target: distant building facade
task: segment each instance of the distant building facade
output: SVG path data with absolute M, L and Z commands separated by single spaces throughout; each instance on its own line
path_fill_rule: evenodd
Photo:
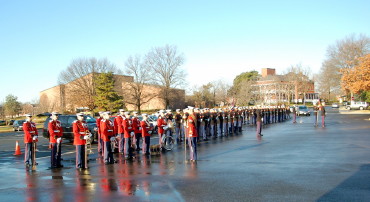
M 93 74 L 88 74 L 88 75 L 70 82 L 66 84 L 61 84 L 42 91 L 40 93 L 40 104 L 45 111 L 74 112 L 83 111 L 89 108 L 89 101 L 94 100 L 87 96 L 90 94 L 75 89 L 76 84 L 83 85 L 87 87 L 86 89 L 93 89 L 94 82 L 93 81 Z M 128 85 L 126 84 L 134 82 L 134 77 L 125 75 L 114 75 L 115 84 L 114 89 L 119 95 L 124 96 L 123 92 Z M 165 109 L 165 105 L 164 101 L 159 96 L 155 96 L 146 103 L 141 106 L 141 110 Z M 171 104 L 170 108 L 180 108 L 184 107 L 185 101 L 185 90 L 179 89 L 170 89 L 177 95 Z M 160 86 L 145 84 L 143 88 L 143 93 L 159 94 L 162 88 Z M 135 106 L 131 104 L 125 103 L 125 97 L 123 97 L 123 102 L 127 110 L 137 110 Z
M 294 79 L 294 74 L 290 73 L 283 75 L 277 75 L 275 69 L 269 68 L 263 68 L 261 71 L 261 77 L 256 82 L 253 86 L 252 91 L 254 99 L 265 104 L 273 104 L 286 103 L 288 102 L 293 103 L 312 102 L 316 102 L 319 98 L 318 93 L 315 93 L 314 81 L 307 79 L 309 78 L 299 79 Z

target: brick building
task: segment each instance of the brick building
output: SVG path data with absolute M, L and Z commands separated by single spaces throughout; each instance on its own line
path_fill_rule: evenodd
M 290 103 L 313 102 L 318 100 L 318 93 L 315 94 L 314 81 L 308 79 L 307 77 L 303 76 L 305 78 L 298 78 L 296 79 L 294 74 L 290 73 L 283 75 L 277 75 L 275 69 L 269 68 L 263 68 L 261 71 L 261 76 L 259 80 L 253 86 L 253 92 L 255 100 L 259 101 L 266 104 L 274 104 L 292 102 Z
M 82 111 L 91 108 L 89 104 L 93 103 L 93 98 L 89 97 L 89 94 L 83 91 L 79 91 L 79 89 L 75 89 L 75 86 L 79 86 L 83 85 L 85 88 L 83 89 L 93 89 L 94 84 L 93 79 L 93 74 L 88 74 L 88 75 L 70 82 L 66 84 L 61 84 L 47 89 L 40 92 L 40 106 L 42 106 L 44 111 L 50 111 L 69 112 L 73 113 L 78 111 Z M 134 82 L 134 77 L 125 75 L 114 75 L 115 84 L 114 89 L 119 95 L 124 96 L 123 92 L 128 85 L 126 84 Z M 183 108 L 185 104 L 185 90 L 179 89 L 171 89 L 176 96 L 170 103 L 170 108 Z M 143 105 L 142 104 L 141 110 L 165 109 L 165 105 L 164 101 L 158 96 L 154 96 L 150 101 Z M 143 93 L 158 94 L 161 90 L 161 86 L 152 85 L 150 84 L 145 84 L 143 88 Z M 127 110 L 137 110 L 134 105 L 125 103 L 125 97 L 123 97 L 123 101 L 125 106 Z M 80 96 L 72 96 L 77 94 Z

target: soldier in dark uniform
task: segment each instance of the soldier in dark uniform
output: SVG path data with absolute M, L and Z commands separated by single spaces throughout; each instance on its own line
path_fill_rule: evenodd
M 297 114 L 296 111 L 296 107 L 297 106 L 293 105 L 293 112 L 292 110 L 293 116 L 293 123 L 296 123 L 296 118 Z
M 325 126 L 325 115 L 326 117 L 325 103 L 321 103 L 323 104 L 319 105 L 319 108 L 322 120 L 322 128 L 326 127 Z
M 256 129 L 257 135 L 263 136 L 262 133 L 262 113 L 261 109 L 257 109 L 256 112 Z
M 224 131 L 223 131 L 225 136 L 228 136 L 229 132 L 229 112 L 227 108 L 224 112 Z
M 175 122 L 175 128 L 176 140 L 178 144 L 181 142 L 182 142 L 182 118 L 181 111 L 180 109 L 176 109 Z

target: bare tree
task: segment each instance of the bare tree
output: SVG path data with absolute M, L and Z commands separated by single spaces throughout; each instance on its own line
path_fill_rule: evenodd
M 340 77 L 341 79 L 343 73 L 348 73 L 348 71 L 359 64 L 359 59 L 365 55 L 370 53 L 370 38 L 363 34 L 355 35 L 357 34 L 351 34 L 343 39 L 336 41 L 335 45 L 330 45 L 327 50 L 327 55 L 325 59 L 321 68 L 321 72 L 323 73 L 328 71 L 333 73 L 335 75 L 333 79 L 330 83 L 331 88 L 334 88 L 335 90 L 341 86 L 341 82 Z M 327 80 L 328 79 L 324 77 L 319 77 L 320 83 L 324 85 L 319 87 L 327 88 Z M 326 93 L 328 91 L 326 88 Z
M 321 97 L 325 98 L 329 100 L 333 100 L 332 99 L 331 95 L 340 95 L 340 85 L 341 75 L 337 68 L 334 64 L 332 60 L 325 60 L 322 65 L 320 72 L 317 76 L 317 80 L 319 87 L 319 91 L 321 95 Z
M 214 105 L 215 105 L 219 104 L 220 106 L 223 104 L 227 103 L 228 99 L 228 90 L 229 90 L 231 86 L 224 81 L 220 79 L 211 82 L 212 85 Z
M 370 38 L 363 34 L 355 35 L 357 34 L 352 34 L 342 39 L 337 41 L 334 45 L 330 45 L 327 50 L 327 57 L 333 64 L 335 66 L 340 69 L 351 68 L 359 64 L 359 58 L 365 55 L 370 53 Z
M 93 57 L 91 58 L 78 58 L 73 60 L 66 70 L 62 71 L 59 76 L 59 84 L 69 84 L 67 88 L 62 90 L 66 92 L 60 92 L 65 95 L 60 96 L 61 103 L 69 103 L 74 106 L 87 106 L 92 111 L 95 107 L 94 100 L 95 94 L 95 80 L 98 73 L 106 73 L 111 72 L 115 74 L 122 74 L 122 71 L 120 70 L 113 64 L 105 58 L 99 60 Z
M 134 57 L 130 56 L 125 63 L 125 73 L 134 77 L 134 82 L 126 82 L 123 91 L 124 100 L 128 104 L 134 105 L 140 113 L 142 106 L 157 96 L 157 94 L 149 89 L 148 87 L 152 80 L 153 79 L 152 74 L 152 69 L 147 65 L 142 62 L 141 57 L 138 55 Z
M 286 72 L 284 76 L 284 80 L 294 85 L 286 85 L 287 94 L 288 94 L 293 91 L 295 96 L 296 102 L 299 97 L 299 94 L 303 95 L 302 99 L 305 99 L 304 94 L 311 90 L 313 90 L 314 84 L 312 80 L 310 79 L 311 71 L 309 67 L 304 67 L 300 64 L 295 64 L 297 65 L 292 65 L 286 69 Z
M 178 53 L 176 46 L 166 45 L 167 46 L 153 48 L 146 56 L 146 64 L 150 67 L 153 72 L 153 83 L 160 85 L 162 89 L 159 95 L 159 97 L 163 99 L 165 103 L 167 109 L 170 105 L 172 100 L 176 99 L 175 95 L 170 93 L 173 92 L 170 88 L 176 88 L 182 86 L 185 82 L 185 77 L 186 75 L 184 71 L 181 67 L 184 62 L 184 58 L 183 54 Z

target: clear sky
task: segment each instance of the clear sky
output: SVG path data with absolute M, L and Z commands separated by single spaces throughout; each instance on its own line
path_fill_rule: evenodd
M 128 56 L 138 54 L 144 55 L 153 47 L 169 44 L 177 46 L 179 51 L 184 53 L 186 61 L 184 65 L 188 75 L 187 80 L 190 88 L 195 85 L 201 85 L 213 80 L 221 79 L 231 83 L 235 76 L 242 72 L 267 68 L 276 68 L 277 73 L 282 73 L 288 66 L 300 63 L 311 68 L 313 73 L 317 73 L 325 56 L 328 45 L 353 33 L 370 35 L 370 1 L 366 0 L 361 1 L 357 0 L 345 1 L 336 0 L 304 1 L 249 1 L 245 0 L 235 1 L 200 0 L 174 1 L 153 0 L 141 1 L 99 1 L 95 0 L 61 1 L 22 1 L 2 0 L 0 4 L 0 103 L 9 94 L 16 95 L 21 102 L 31 101 L 38 97 L 40 91 L 56 85 L 59 73 L 67 67 L 74 58 L 87 57 L 106 58 L 121 68 Z

